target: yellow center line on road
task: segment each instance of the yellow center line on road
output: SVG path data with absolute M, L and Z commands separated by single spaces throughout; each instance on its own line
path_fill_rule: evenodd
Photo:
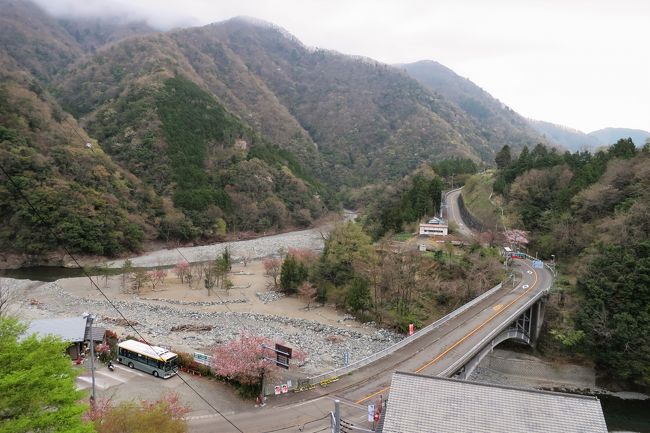
M 438 361 L 459 345 L 472 336 L 496 317 L 501 314 L 527 294 L 538 284 L 538 277 L 537 273 L 533 270 L 535 279 L 535 281 L 522 293 L 504 307 L 499 310 L 467 334 L 458 340 L 448 348 L 433 359 L 414 371 L 418 373 L 427 368 Z M 385 387 L 376 392 L 369 395 L 357 401 L 356 404 L 360 404 L 367 400 L 384 393 L 390 389 L 390 387 Z M 528 267 L 532 269 L 527 263 L 523 262 Z

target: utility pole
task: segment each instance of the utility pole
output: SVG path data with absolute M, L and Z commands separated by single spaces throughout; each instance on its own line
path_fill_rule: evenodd
M 341 429 L 340 405 L 340 399 L 339 401 L 338 399 L 334 401 L 335 405 L 334 418 L 334 424 L 335 422 L 333 433 L 340 433 Z
M 92 332 L 92 327 L 95 316 L 86 312 L 84 315 L 89 324 L 89 338 L 90 350 L 91 366 L 92 388 L 92 394 L 91 398 L 92 402 L 92 406 L 94 407 L 96 400 L 95 372 L 95 368 L 94 361 L 95 357 L 94 348 L 94 344 Z

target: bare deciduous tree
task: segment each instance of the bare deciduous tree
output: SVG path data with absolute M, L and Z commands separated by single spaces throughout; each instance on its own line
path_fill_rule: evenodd
M 7 283 L 3 281 L 0 281 L 0 317 L 4 317 L 8 315 L 12 306 L 17 299 L 18 295 L 18 291 Z
M 304 282 L 298 289 L 298 293 L 301 298 L 307 303 L 306 307 L 309 311 L 311 303 L 316 300 L 317 296 L 317 289 L 313 285 L 308 282 Z
M 279 279 L 281 271 L 282 264 L 282 260 L 278 258 L 268 258 L 263 261 L 264 266 L 265 270 L 265 275 L 272 278 L 272 288 L 277 291 L 279 288 Z

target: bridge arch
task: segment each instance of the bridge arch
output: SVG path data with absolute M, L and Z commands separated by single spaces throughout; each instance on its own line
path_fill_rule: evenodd
M 499 344 L 507 340 L 514 340 L 532 346 L 532 341 L 528 333 L 520 330 L 511 328 L 500 333 L 489 343 L 471 359 L 465 364 L 461 370 L 459 370 L 455 376 L 460 379 L 467 379 L 486 356 L 493 351 L 494 348 Z

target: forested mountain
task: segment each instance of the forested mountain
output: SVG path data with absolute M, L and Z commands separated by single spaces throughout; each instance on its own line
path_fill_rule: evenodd
M 503 164 L 494 183 L 494 192 L 503 196 L 507 213 L 517 216 L 515 225 L 530 232 L 533 240 L 528 249 L 549 260 L 554 255 L 563 276 L 555 283 L 560 292 L 553 296 L 547 308 L 548 325 L 555 340 L 568 352 L 586 354 L 594 359 L 608 377 L 626 381 L 646 388 L 650 387 L 650 260 L 650 144 L 639 150 L 628 137 L 594 154 L 585 151 L 561 154 L 539 146 L 530 151 L 526 148 L 517 156 Z
M 459 76 L 454 71 L 435 61 L 427 60 L 408 64 L 400 64 L 394 66 L 404 70 L 430 90 L 455 104 L 466 113 L 473 124 L 492 149 L 497 149 L 504 145 L 508 145 L 514 149 L 520 149 L 524 146 L 547 142 L 542 136 L 529 126 L 525 118 L 521 116 L 468 79 Z
M 2 141 L 1 158 L 15 178 L 24 178 L 27 192 L 40 197 L 46 217 L 59 224 L 57 233 L 78 252 L 109 255 L 140 248 L 143 241 L 156 239 L 188 241 L 216 239 L 227 231 L 265 231 L 307 225 L 338 202 L 332 191 L 402 178 L 421 164 L 453 156 L 490 163 L 506 134 L 515 149 L 529 142 L 528 134 L 517 135 L 515 125 L 502 135 L 480 123 L 476 114 L 428 89 L 399 69 L 370 60 L 304 46 L 287 32 L 268 23 L 241 18 L 197 28 L 155 32 L 145 24 L 97 20 L 61 20 L 50 17 L 30 2 L 15 0 L 0 0 L 0 60 L 2 67 Z M 11 234 L 30 225 L 36 216 L 15 200 L 0 213 L 3 250 L 40 255 L 56 249 L 55 239 L 36 245 L 37 230 L 20 242 L 11 242 Z M 56 184 L 67 185 L 90 204 L 69 210 L 59 196 L 39 190 Z M 108 223 L 93 197 L 102 197 L 128 225 L 118 222 Z M 1 192 L 9 199 L 12 188 L 3 177 Z M 102 239 L 115 239 L 112 247 L 102 247 Z M 35 168 L 39 163 L 49 167 L 45 174 Z M 55 217 L 62 207 L 66 209 L 66 218 Z
M 240 18 L 200 28 L 184 30 L 171 35 L 183 46 L 189 46 L 202 52 L 193 54 L 219 63 L 220 54 L 211 47 L 222 46 L 225 51 L 234 53 L 263 88 L 271 92 L 280 104 L 306 132 L 310 142 L 316 146 L 327 167 L 324 177 L 332 184 L 361 185 L 371 180 L 396 178 L 415 168 L 420 161 L 455 154 L 490 159 L 492 152 L 466 119 L 466 115 L 442 99 L 431 94 L 407 76 L 392 68 L 369 59 L 357 58 L 323 50 L 309 49 L 285 32 L 271 25 Z M 259 117 L 269 110 L 249 99 L 259 92 L 237 94 L 248 111 Z M 277 124 L 269 123 L 261 129 L 268 134 L 273 134 Z M 237 81 L 239 74 L 230 75 L 223 75 Z
M 249 231 L 281 229 L 288 226 L 306 226 L 322 214 L 327 204 L 335 206 L 328 193 L 290 151 L 284 150 L 229 112 L 190 68 L 175 67 L 178 52 L 166 50 L 165 35 L 153 35 L 149 46 L 146 39 L 130 39 L 135 45 L 110 44 L 93 55 L 95 41 L 112 40 L 127 32 L 118 27 L 105 26 L 100 33 L 84 32 L 82 27 L 55 21 L 27 2 L 2 1 L 2 23 L 0 35 L 0 161 L 14 183 L 3 175 L 0 192 L 3 198 L 0 210 L 0 240 L 4 260 L 10 261 L 12 253 L 23 255 L 10 264 L 51 262 L 59 260 L 57 236 L 72 252 L 105 255 L 139 250 L 146 240 L 156 239 L 184 241 L 219 238 L 228 230 Z M 67 79 L 72 72 L 82 73 L 89 63 L 91 76 L 71 85 Z M 32 201 L 40 217 L 18 196 L 18 189 Z M 80 31 L 74 38 L 66 31 L 72 27 Z M 84 98 L 76 99 L 65 91 L 69 90 Z M 114 54 L 121 62 L 106 62 Z

